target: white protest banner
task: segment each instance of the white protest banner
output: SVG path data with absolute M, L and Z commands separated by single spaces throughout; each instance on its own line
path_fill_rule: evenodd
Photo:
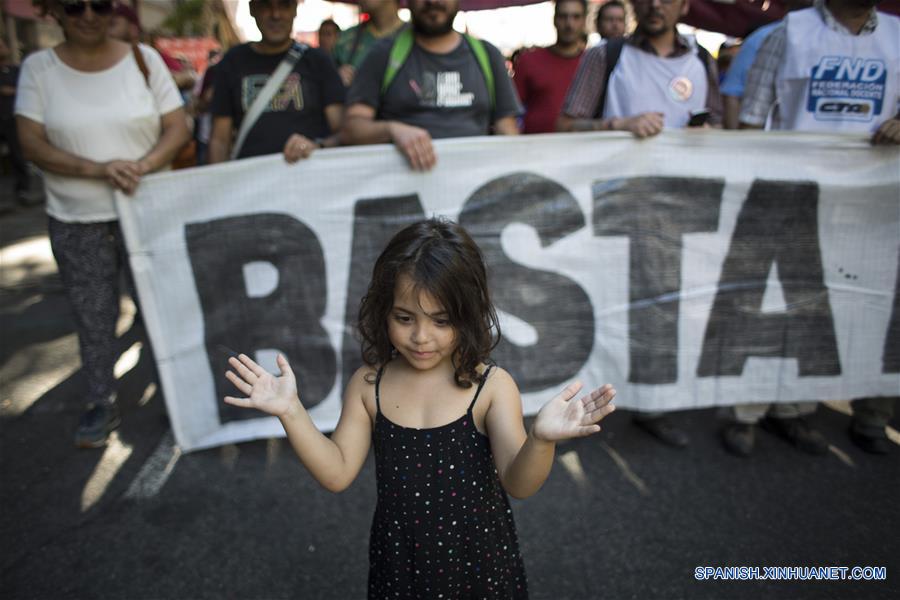
M 147 177 L 134 198 L 118 197 L 121 221 L 174 432 L 184 450 L 283 434 L 278 420 L 223 404 L 222 396 L 236 393 L 224 377 L 228 348 L 250 354 L 273 372 L 276 352 L 285 353 L 297 374 L 302 400 L 321 429 L 332 430 L 340 413 L 342 385 L 361 362 L 352 327 L 376 257 L 394 231 L 425 216 L 442 215 L 464 224 L 484 251 L 504 338 L 492 357 L 519 382 L 527 412 L 533 412 L 568 381 L 578 377 L 591 386 L 613 382 L 621 407 L 654 410 L 754 402 L 835 399 L 897 394 L 900 389 L 900 306 L 898 302 L 898 255 L 900 251 L 900 149 L 869 146 L 865 140 L 839 136 L 677 130 L 643 142 L 618 133 L 457 139 L 437 142 L 438 167 L 426 174 L 411 172 L 393 146 L 371 146 L 322 151 L 293 166 L 277 155 Z

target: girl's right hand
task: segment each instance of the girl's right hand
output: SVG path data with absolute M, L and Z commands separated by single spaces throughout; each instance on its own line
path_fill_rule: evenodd
M 270 374 L 244 353 L 229 359 L 229 365 L 235 370 L 226 372 L 226 378 L 233 383 L 238 390 L 248 397 L 242 398 L 228 396 L 223 399 L 228 404 L 245 408 L 254 408 L 280 418 L 301 406 L 299 399 L 295 377 L 286 359 L 280 353 L 276 361 L 281 373 L 280 377 Z

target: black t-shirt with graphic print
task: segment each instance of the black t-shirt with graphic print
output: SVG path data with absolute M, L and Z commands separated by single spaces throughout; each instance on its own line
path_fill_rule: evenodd
M 434 54 L 414 44 L 410 55 L 382 97 L 381 85 L 394 39 L 385 39 L 375 44 L 360 67 L 347 94 L 347 106 L 360 102 L 376 109 L 377 119 L 398 121 L 426 129 L 434 139 L 490 134 L 490 126 L 500 118 L 521 114 L 521 108 L 514 88 L 508 76 L 503 57 L 496 48 L 487 42 L 483 42 L 489 56 L 495 82 L 496 106 L 492 116 L 488 90 L 484 75 L 468 43 L 463 38 L 454 50 L 446 54 Z
M 284 145 L 292 133 L 299 133 L 311 139 L 326 137 L 331 133 L 324 112 L 326 106 L 344 103 L 345 91 L 336 69 L 328 55 L 316 48 L 309 48 L 295 66 L 247 136 L 238 158 L 282 152 Z M 257 53 L 249 43 L 237 46 L 228 51 L 216 67 L 214 75 L 214 92 L 210 110 L 213 116 L 232 117 L 235 130 L 239 129 L 245 113 L 286 54 L 266 55 Z

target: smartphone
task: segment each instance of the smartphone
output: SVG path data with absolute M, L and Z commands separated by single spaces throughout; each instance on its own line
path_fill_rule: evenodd
M 711 114 L 709 110 L 704 108 L 704 109 L 692 111 L 690 113 L 690 118 L 687 125 L 689 127 L 700 127 L 706 124 L 710 118 Z

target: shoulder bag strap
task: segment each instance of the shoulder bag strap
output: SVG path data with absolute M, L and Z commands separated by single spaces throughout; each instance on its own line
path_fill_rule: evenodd
M 496 105 L 496 90 L 493 70 L 490 61 L 487 51 L 481 40 L 468 34 L 463 34 L 470 47 L 475 57 L 484 76 L 486 84 L 489 94 L 491 111 L 494 112 Z
M 149 68 L 148 68 L 144 58 L 142 52 L 137 44 L 132 44 L 132 50 L 135 60 L 148 88 L 150 87 L 149 76 Z
M 604 84 L 603 93 L 598 104 L 594 117 L 596 119 L 602 118 L 608 92 L 610 77 L 621 55 L 625 41 L 625 38 L 617 38 L 608 41 L 606 44 L 606 60 L 604 76 Z

